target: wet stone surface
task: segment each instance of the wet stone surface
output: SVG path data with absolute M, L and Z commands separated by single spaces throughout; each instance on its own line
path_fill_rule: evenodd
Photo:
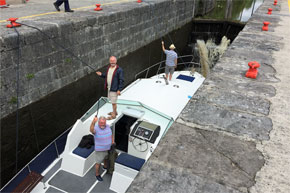
M 212 74 L 211 78 L 206 80 L 203 85 L 204 87 L 208 87 L 210 88 L 214 87 L 220 91 L 223 90 L 229 91 L 229 89 L 231 93 L 238 94 L 244 94 L 246 90 L 247 92 L 247 96 L 253 96 L 268 97 L 272 97 L 275 95 L 276 91 L 274 87 L 270 85 L 268 85 L 254 81 L 249 81 L 249 79 L 237 79 L 227 76 L 221 76 L 214 74 Z
M 186 122 L 193 123 L 203 126 L 210 126 L 215 128 L 219 130 L 226 131 L 233 134 L 243 136 L 247 136 L 254 139 L 261 140 L 265 140 L 269 139 L 269 133 L 272 128 L 272 122 L 269 118 L 262 116 L 253 115 L 248 113 L 241 112 L 212 104 L 198 100 L 199 101 L 191 101 L 185 108 L 181 114 L 179 118 Z
M 284 38 L 280 36 L 273 36 L 272 34 L 266 33 L 250 33 L 246 31 L 241 31 L 233 43 L 237 43 L 237 39 L 238 40 L 241 38 L 246 38 L 252 40 L 254 39 L 255 41 L 250 41 L 253 43 L 256 41 L 260 41 L 259 42 L 258 44 L 265 43 L 273 43 L 277 44 L 278 41 L 279 43 L 278 45 L 280 48 L 283 47 L 283 43 L 282 41 Z M 256 46 L 254 43 L 253 46 Z M 266 38 L 267 40 L 267 41 L 265 40 Z
M 248 188 L 254 184 L 255 173 L 263 166 L 264 162 L 262 155 L 257 151 L 253 142 L 245 142 L 233 137 L 227 136 L 221 133 L 201 130 L 183 125 L 175 122 L 172 127 L 159 145 L 150 159 L 143 167 L 137 178 L 129 189 L 128 192 L 162 192 L 181 192 L 208 193 L 212 192 L 221 193 L 232 193 L 245 192 Z M 249 156 L 244 156 L 246 154 Z
M 214 87 L 208 87 L 210 88 L 205 88 L 200 92 L 194 96 L 192 97 L 202 102 L 207 103 L 213 103 L 222 107 L 224 107 L 230 109 L 234 109 L 237 111 L 241 111 L 253 113 L 257 113 L 267 115 L 269 114 L 270 106 L 270 102 L 260 97 L 248 96 L 241 93 L 235 93 L 231 91 L 233 90 L 222 90 L 218 88 Z
M 252 48 L 255 46 L 256 49 L 261 50 L 264 52 L 280 51 L 281 44 L 277 42 L 264 41 L 260 41 L 259 43 L 251 41 L 252 40 L 246 37 L 242 37 L 240 36 L 239 38 L 235 39 L 235 44 L 238 44 L 240 47 L 247 48 L 251 49 Z
M 248 79 L 249 82 L 254 80 L 245 77 L 245 73 L 247 72 L 248 68 L 248 62 L 253 61 L 258 61 L 260 65 L 258 69 L 258 75 L 254 82 L 273 83 L 281 81 L 277 78 L 275 76 L 276 71 L 271 65 L 274 61 L 270 54 L 265 53 L 256 49 L 252 50 L 245 48 L 241 48 L 234 44 L 225 54 L 226 57 L 221 59 L 221 62 L 226 65 L 218 65 L 212 69 L 212 73 L 218 73 L 215 75 L 225 76 L 229 76 L 229 74 L 232 78 L 241 79 Z

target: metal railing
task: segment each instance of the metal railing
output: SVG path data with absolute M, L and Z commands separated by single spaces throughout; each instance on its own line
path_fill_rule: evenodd
M 60 155 L 64 150 L 67 136 L 72 127 L 70 127 L 60 135 L 40 152 L 28 163 L 7 183 L 2 187 L 0 191 L 3 192 L 12 192 L 25 177 L 32 171 L 34 171 L 40 174 L 56 159 L 59 158 Z M 45 155 L 46 153 L 48 157 L 49 155 L 49 158 L 45 159 Z M 62 139 L 62 137 L 64 138 L 66 139 Z M 61 143 L 64 142 L 64 144 Z M 53 154 L 53 156 L 50 155 Z
M 163 60 L 163 61 L 157 63 L 139 72 L 135 75 L 135 80 L 142 74 L 146 72 L 146 76 L 145 74 L 144 78 L 148 78 L 149 73 L 152 69 L 157 67 L 158 66 L 157 72 L 153 74 L 156 75 L 158 75 L 162 69 L 163 70 L 165 67 L 165 61 L 167 60 Z M 194 56 L 192 55 L 186 55 L 176 58 L 179 60 L 183 60 L 181 61 L 183 62 L 178 62 L 177 66 L 179 66 L 184 65 L 186 68 L 191 67 L 194 65 L 200 66 L 200 64 L 195 62 L 193 62 Z M 189 58 L 191 59 L 187 62 L 184 62 L 183 59 L 185 59 L 185 58 Z

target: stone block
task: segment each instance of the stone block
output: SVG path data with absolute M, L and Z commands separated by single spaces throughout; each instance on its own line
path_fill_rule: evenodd
M 257 151 L 255 143 L 241 140 L 235 137 L 227 136 L 220 132 L 206 131 L 186 126 L 175 122 L 160 143 L 148 162 L 143 166 L 142 170 L 129 188 L 127 192 L 153 192 L 157 190 L 161 192 L 195 192 L 240 193 L 252 186 L 255 182 L 254 178 L 257 171 L 259 171 L 265 162 L 261 153 Z
M 62 37 L 66 36 L 66 35 L 71 33 L 73 29 L 73 21 L 61 21 L 63 22 L 59 22 L 59 29 L 60 37 Z
M 232 93 L 239 94 L 243 95 L 245 90 L 247 90 L 247 95 L 250 96 L 257 97 L 257 96 L 262 98 L 266 97 L 271 97 L 275 96 L 276 92 L 275 88 L 273 86 L 261 83 L 262 82 L 257 82 L 249 81 L 246 79 L 233 79 L 227 76 L 223 76 L 212 74 L 210 79 L 207 79 L 204 83 L 204 87 L 215 87 L 218 89 L 224 90 L 226 91 L 231 90 Z
M 199 101 L 192 101 L 187 105 L 185 109 L 182 113 L 180 117 L 183 120 L 187 122 L 193 123 L 204 126 L 210 126 L 214 128 L 232 133 L 236 135 L 245 136 L 255 139 L 260 140 L 269 140 L 269 133 L 272 129 L 273 125 L 271 119 L 267 117 L 263 116 L 258 116 L 229 109 L 221 106 L 216 106 L 212 104 L 197 100 Z
M 4 51 L 8 51 L 13 49 L 17 49 L 18 47 L 18 37 L 16 33 L 11 31 L 11 32 L 8 33 L 3 36 L 2 41 L 2 45 L 1 49 L 2 53 Z M 20 44 L 23 45 L 24 45 L 24 41 L 23 38 L 20 38 Z
M 14 50 L 6 51 L 1 53 L 1 69 L 0 69 L 1 71 L 6 69 L 7 68 L 11 67 L 16 65 L 16 62 L 18 62 L 18 49 L 12 49 Z
M 255 113 L 264 115 L 268 115 L 270 110 L 270 102 L 267 100 L 260 97 L 247 96 L 247 95 L 239 93 L 229 92 L 226 87 L 222 91 L 219 86 L 219 88 L 214 87 L 213 85 L 208 85 L 210 86 L 205 86 L 204 89 L 193 97 L 197 99 L 204 102 L 207 102 L 228 108 L 251 113 Z

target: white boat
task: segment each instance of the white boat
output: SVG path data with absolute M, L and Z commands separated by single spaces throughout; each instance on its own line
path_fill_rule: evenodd
M 89 128 L 92 121 L 96 115 L 101 116 L 105 116 L 112 110 L 112 106 L 109 100 L 104 97 L 100 98 L 80 119 L 78 119 L 72 128 L 59 137 L 53 142 L 34 159 L 21 170 L 1 191 L 10 191 L 15 190 L 15 187 L 21 188 L 21 184 L 25 187 L 25 180 L 29 182 L 28 176 L 32 174 L 36 176 L 35 177 L 29 190 L 34 193 L 47 192 L 115 192 L 122 193 L 126 191 L 144 164 L 148 160 L 167 131 L 179 115 L 190 99 L 202 84 L 205 78 L 198 73 L 190 71 L 176 71 L 173 75 L 172 80 L 167 85 L 162 73 L 149 78 L 138 79 L 123 90 L 117 102 L 118 114 L 116 119 L 106 121 L 111 127 L 115 136 L 116 148 L 119 155 L 115 163 L 115 169 L 112 175 L 107 173 L 107 171 L 102 169 L 101 175 L 105 181 L 100 182 L 95 179 L 95 157 L 94 148 L 81 150 L 76 150 L 80 141 L 84 135 L 90 134 Z M 147 77 L 150 67 L 144 71 Z M 162 62 L 157 69 L 160 71 Z

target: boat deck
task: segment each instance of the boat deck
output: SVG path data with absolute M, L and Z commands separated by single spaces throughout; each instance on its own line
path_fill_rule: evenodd
M 48 179 L 47 179 L 49 187 L 45 191 L 44 186 L 43 183 L 38 184 L 38 185 L 32 192 L 32 193 L 43 192 L 44 190 L 46 193 L 57 192 L 55 193 L 72 192 L 91 192 L 110 193 L 114 193 L 109 188 L 112 176 L 111 174 L 107 174 L 106 170 L 103 170 L 101 166 L 100 171 L 102 178 L 103 176 L 104 181 L 100 182 L 96 180 L 95 175 L 95 168 L 93 167 L 82 177 L 78 176 L 60 169 L 54 172 L 52 176 Z

